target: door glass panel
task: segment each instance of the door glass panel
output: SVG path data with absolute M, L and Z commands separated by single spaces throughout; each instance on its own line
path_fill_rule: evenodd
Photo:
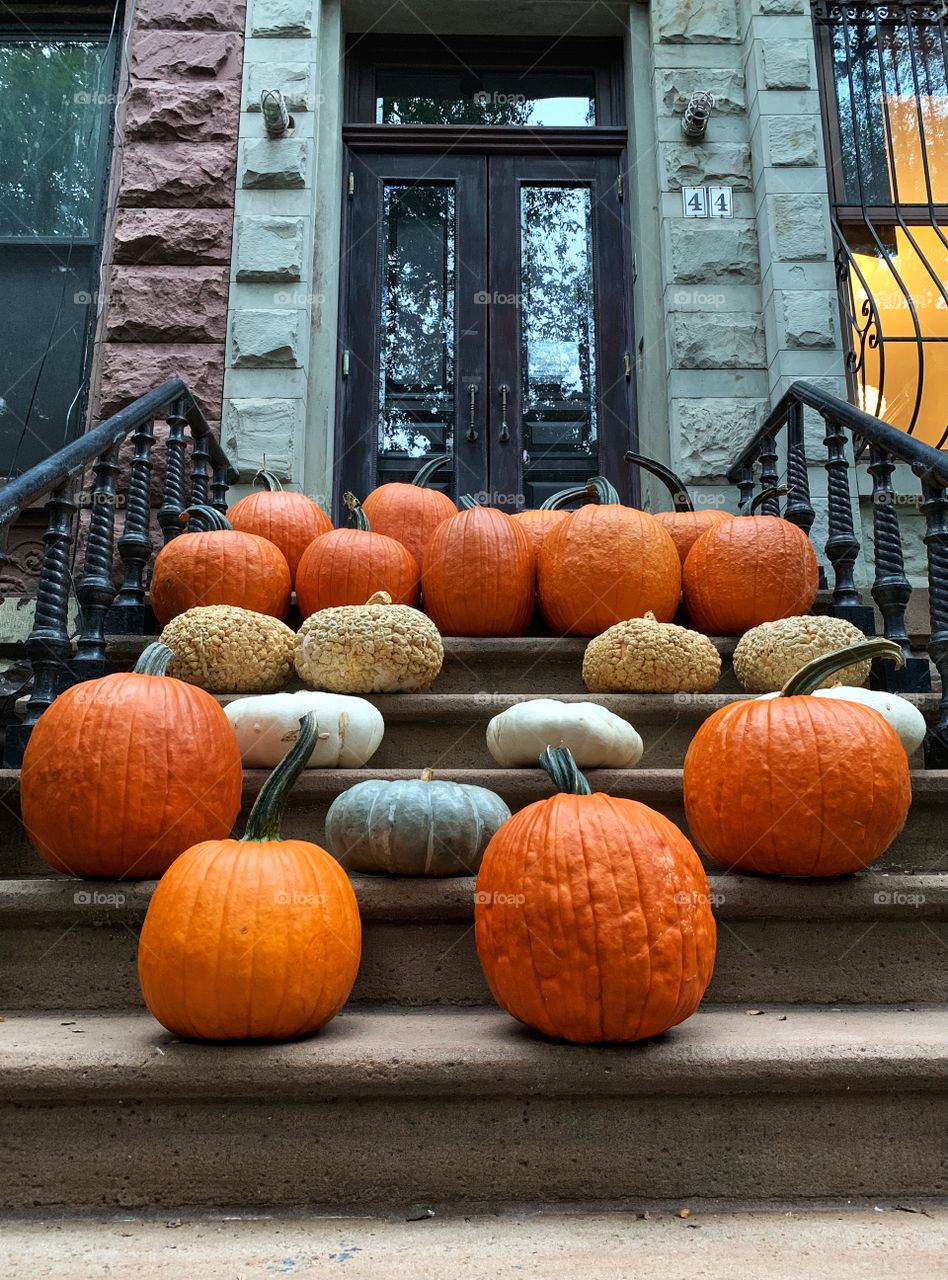
M 455 362 L 455 194 L 454 186 L 388 183 L 384 186 L 383 202 L 379 396 L 378 481 L 409 480 L 427 455 L 452 452 L 454 428 Z M 434 483 L 450 486 L 450 470 L 442 467 Z
M 521 345 L 524 487 L 527 504 L 532 507 L 557 490 L 597 473 L 596 344 L 594 323 L 591 194 L 589 188 L 525 185 L 521 190 Z
M 570 72 L 468 71 L 461 67 L 436 71 L 378 70 L 376 74 L 376 121 L 383 124 L 472 125 L 562 127 L 583 127 L 595 125 L 595 86 L 593 72 Z

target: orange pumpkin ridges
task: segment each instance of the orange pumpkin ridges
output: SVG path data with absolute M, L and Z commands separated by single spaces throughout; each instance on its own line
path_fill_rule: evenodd
M 529 509 L 513 514 L 511 518 L 517 521 L 527 534 L 537 556 L 547 535 L 558 525 L 570 517 L 571 512 L 564 510 L 554 510 L 540 507 L 536 509 Z
M 291 574 L 294 579 L 300 556 L 314 538 L 332 530 L 332 522 L 323 510 L 304 494 L 284 490 L 275 476 L 270 471 L 260 470 L 253 480 L 264 480 L 266 488 L 249 494 L 232 505 L 227 512 L 227 518 L 235 530 L 258 535 L 272 542 L 285 555 Z
M 686 559 L 683 576 L 685 605 L 692 625 L 710 635 L 740 635 L 761 623 L 809 613 L 816 596 L 819 574 L 815 553 L 805 533 L 795 525 L 776 516 L 740 516 L 712 527 L 697 539 Z
M 284 1040 L 308 1034 L 328 1022 L 347 1000 L 358 971 L 361 952 L 361 927 L 355 894 L 341 865 L 317 844 L 280 838 L 280 821 L 288 794 L 312 753 L 319 732 L 315 716 L 311 712 L 302 720 L 297 740 L 261 789 L 242 840 L 216 839 L 195 845 L 181 855 L 162 879 L 151 900 L 141 934 L 138 956 L 139 979 L 145 1002 L 156 1019 L 174 1033 L 201 1041 Z
M 228 835 L 241 807 L 242 767 L 235 734 L 220 704 L 204 690 L 165 675 L 173 651 L 158 642 L 146 648 L 132 673 L 117 673 L 70 687 L 53 702 L 36 723 L 24 754 L 20 782 L 23 823 L 34 849 L 55 869 L 69 875 L 104 878 L 153 878 L 161 875 L 183 850 L 198 841 Z
M 212 526 L 208 531 L 181 533 L 161 548 L 155 560 L 150 585 L 150 600 L 155 617 L 163 625 L 190 608 L 211 605 L 231 605 L 283 619 L 288 612 L 291 592 L 291 575 L 285 556 L 272 542 L 255 534 L 232 530 L 229 523 L 221 513 L 207 506 L 194 506 L 183 513 L 183 518 L 196 514 Z
M 658 622 L 670 622 L 676 613 L 681 593 L 681 566 L 676 548 L 668 532 L 649 514 L 620 504 L 615 489 L 599 476 L 590 484 L 597 490 L 600 502 L 580 507 L 546 536 L 541 547 L 538 565 L 539 600 L 544 619 L 551 630 L 560 634 L 597 635 L 616 623 L 652 612 Z M 581 496 L 585 490 L 566 491 L 564 499 Z
M 683 481 L 667 467 L 646 455 L 629 451 L 624 454 L 624 460 L 653 474 L 666 486 L 673 500 L 674 511 L 654 513 L 655 518 L 671 536 L 683 565 L 689 551 L 699 536 L 713 525 L 734 518 L 730 513 L 710 507 L 697 513 Z
M 863 870 L 884 852 L 904 826 L 912 797 L 908 758 L 895 729 L 874 709 L 860 703 L 808 696 L 828 675 L 865 658 L 890 657 L 900 662 L 905 657 L 898 645 L 877 637 L 813 660 L 790 680 L 779 697 L 728 704 L 705 721 L 694 736 L 684 762 L 684 797 L 688 826 L 697 844 L 716 862 L 729 869 L 799 877 L 837 876 Z
M 449 455 L 445 454 L 430 459 L 418 472 L 411 483 L 390 482 L 381 485 L 368 494 L 362 505 L 365 514 L 373 531 L 393 538 L 405 545 L 420 566 L 428 539 L 440 523 L 457 513 L 457 507 L 450 497 L 438 490 L 427 487 L 428 481 L 441 466 L 448 461 Z
M 372 530 L 361 506 L 352 494 L 346 493 L 345 501 L 356 523 L 355 529 L 336 529 L 317 538 L 306 548 L 299 562 L 296 578 L 297 603 L 304 618 L 325 608 L 347 605 L 363 605 L 369 597 L 381 591 L 386 592 L 395 604 L 414 606 L 418 603 L 420 571 L 414 556 L 401 542 Z
M 655 1036 L 686 1019 L 696 1010 L 713 972 L 716 932 L 706 875 L 690 842 L 669 819 L 638 802 L 591 791 L 566 749 L 546 750 L 540 760 L 561 793 L 528 806 L 506 821 L 489 842 L 478 876 L 475 900 L 475 938 L 480 962 L 495 1000 L 514 1017 L 548 1036 L 581 1043 L 634 1041 Z
M 425 610 L 443 635 L 472 636 L 513 636 L 525 633 L 535 609 L 535 558 L 530 539 L 514 519 L 495 508 L 476 507 L 461 512 L 439 525 L 429 540 L 423 557 L 422 585 Z

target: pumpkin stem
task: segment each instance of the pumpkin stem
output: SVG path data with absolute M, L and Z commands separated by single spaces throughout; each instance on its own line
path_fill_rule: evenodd
M 421 775 L 421 781 L 427 783 L 432 781 L 434 774 L 434 769 L 429 767 L 424 769 Z
M 296 740 L 281 760 L 273 769 L 261 789 L 253 806 L 242 841 L 247 842 L 264 842 L 279 841 L 284 810 L 291 791 L 307 763 L 316 745 L 319 735 L 317 720 L 314 712 L 308 712 L 300 721 L 300 730 Z
M 265 489 L 270 492 L 279 492 L 283 490 L 283 485 L 275 474 L 272 471 L 262 468 L 255 473 L 252 484 L 256 485 L 258 481 L 262 481 Z
M 547 747 L 539 757 L 540 766 L 546 771 L 559 792 L 578 795 L 588 795 L 592 794 L 588 781 L 579 769 L 569 749 L 564 747 Z
M 812 660 L 792 676 L 780 691 L 779 697 L 807 695 L 813 693 L 827 677 L 853 664 L 874 658 L 890 658 L 896 662 L 897 667 L 903 667 L 906 658 L 901 647 L 895 642 L 879 637 L 864 640 L 820 656 Z
M 181 521 L 190 521 L 191 517 L 199 516 L 204 524 L 211 530 L 218 531 L 232 530 L 232 525 L 223 514 L 214 508 L 203 504 L 196 504 L 183 510 L 180 517 Z
M 159 641 L 155 641 L 145 647 L 139 657 L 133 669 L 135 674 L 154 676 L 166 676 L 169 665 L 174 656 L 172 649 Z
M 413 478 L 411 484 L 418 487 L 426 487 L 435 472 L 448 462 L 450 456 L 447 452 L 433 457 L 420 467 Z
M 460 497 L 458 501 L 458 506 L 463 510 L 468 510 L 477 509 L 480 505 L 472 495 L 468 494 Z
M 553 495 L 542 503 L 540 509 L 558 509 L 576 501 L 596 502 L 600 505 L 620 505 L 621 499 L 615 487 L 604 476 L 594 476 L 582 485 L 563 490 Z
M 392 605 L 393 601 L 391 595 L 386 591 L 382 590 L 376 592 L 365 601 L 366 606 L 377 605 Z
M 676 474 L 663 464 L 643 454 L 627 450 L 623 459 L 628 463 L 635 465 L 660 479 L 668 490 L 672 498 L 674 511 L 681 513 L 693 513 L 695 509 L 685 485 Z
M 772 487 L 764 490 L 754 498 L 750 505 L 749 514 L 754 515 L 761 505 L 767 500 L 771 498 L 787 495 L 790 489 L 786 486 L 780 486 L 778 487 Z
M 343 502 L 348 509 L 350 518 L 356 529 L 365 532 L 370 532 L 370 525 L 359 501 L 352 492 L 347 491 L 343 495 Z

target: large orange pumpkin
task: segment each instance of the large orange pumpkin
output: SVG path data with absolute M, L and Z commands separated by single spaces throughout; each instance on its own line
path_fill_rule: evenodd
M 218 839 L 198 844 L 183 853 L 161 880 L 151 900 L 140 937 L 137 969 L 144 1000 L 157 1020 L 177 1035 L 204 1040 L 282 1040 L 308 1034 L 328 1022 L 345 1002 L 356 978 L 361 955 L 361 927 L 355 894 L 341 865 L 318 845 L 280 837 L 280 817 L 288 793 L 315 748 L 318 732 L 315 716 L 310 712 L 303 720 L 295 743 L 261 789 L 242 840 Z
M 538 557 L 544 540 L 551 531 L 570 517 L 572 513 L 568 511 L 543 507 L 535 509 L 529 509 L 513 514 L 511 518 L 517 521 L 527 534 L 533 547 L 535 555 Z
M 669 534 L 647 513 L 621 505 L 615 488 L 600 476 L 591 482 L 599 498 L 599 505 L 586 503 L 553 529 L 542 542 L 538 566 L 539 601 L 543 615 L 550 629 L 559 634 L 596 635 L 619 622 L 651 612 L 659 622 L 669 622 L 675 615 L 681 595 L 681 569 L 677 551 Z M 562 494 L 563 501 L 589 495 L 589 486 Z
M 684 762 L 684 798 L 688 823 L 695 841 L 716 862 L 729 869 L 795 876 L 835 876 L 862 870 L 882 854 L 904 826 L 910 804 L 911 788 L 907 755 L 895 730 L 876 710 L 864 704 L 809 696 L 825 678 L 855 661 L 884 656 L 903 661 L 901 649 L 891 642 L 877 638 L 819 657 L 795 674 L 777 697 L 730 703 L 705 720 L 692 740 Z
M 227 517 L 234 529 L 264 537 L 278 547 L 287 560 L 291 576 L 294 580 L 301 554 L 313 539 L 333 529 L 331 520 L 319 506 L 304 494 L 284 490 L 276 477 L 268 470 L 260 470 L 253 480 L 263 480 L 266 487 L 240 499 L 227 510 Z
M 685 604 L 690 620 L 697 629 L 713 635 L 740 635 L 761 623 L 809 613 L 815 599 L 820 578 L 815 552 L 805 533 L 795 525 L 779 517 L 750 515 L 733 518 L 709 529 L 696 540 L 685 561 L 683 580 Z
M 479 958 L 495 1000 L 513 1016 L 546 1035 L 582 1043 L 637 1040 L 655 1036 L 688 1018 L 697 1008 L 713 971 L 716 933 L 706 876 L 696 853 L 681 831 L 662 815 L 637 802 L 591 791 L 566 748 L 546 750 L 540 760 L 561 794 L 529 805 L 507 821 L 490 840 L 476 881 L 475 934 Z
M 402 543 L 409 550 L 420 566 L 428 539 L 440 523 L 456 514 L 458 509 L 450 497 L 438 490 L 427 487 L 432 476 L 448 459 L 448 454 L 433 458 L 418 470 L 411 483 L 390 482 L 381 485 L 368 494 L 362 505 L 371 528 Z
M 401 542 L 372 530 L 361 506 L 352 493 L 345 493 L 344 500 L 357 527 L 350 529 L 337 529 L 319 536 L 306 548 L 299 562 L 296 578 L 297 602 L 304 619 L 325 608 L 352 605 L 364 605 L 367 599 L 379 592 L 386 592 L 395 604 L 414 606 L 418 603 L 420 570 L 416 559 Z
M 230 605 L 284 619 L 289 609 L 291 590 L 291 575 L 285 556 L 273 543 L 258 535 L 234 530 L 221 513 L 207 506 L 196 506 L 183 513 L 186 517 L 197 513 L 210 529 L 178 535 L 162 548 L 155 559 L 150 586 L 151 607 L 162 627 L 179 614 L 197 606 Z
M 535 606 L 535 557 L 529 538 L 513 518 L 495 508 L 473 507 L 463 511 L 438 526 L 427 545 L 423 560 L 422 588 L 425 609 L 443 635 L 470 636 L 511 636 L 523 634 L 532 618 Z
M 655 518 L 671 535 L 683 566 L 689 551 L 699 536 L 715 525 L 734 518 L 731 514 L 716 508 L 707 508 L 697 512 L 685 485 L 676 474 L 662 464 L 642 454 L 629 451 L 624 454 L 624 460 L 656 476 L 666 487 L 671 495 L 674 509 L 669 512 L 655 512 Z
M 165 675 L 173 654 L 168 647 L 157 642 L 144 650 L 133 672 L 113 674 L 67 688 L 40 717 L 27 744 L 21 771 L 22 818 L 33 848 L 56 870 L 75 876 L 142 879 L 159 876 L 181 852 L 196 841 L 228 835 L 239 812 L 242 782 L 241 759 L 234 731 L 218 702 L 204 690 Z

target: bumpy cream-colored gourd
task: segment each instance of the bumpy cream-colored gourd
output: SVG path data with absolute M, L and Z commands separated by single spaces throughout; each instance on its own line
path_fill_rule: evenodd
M 278 619 L 235 606 L 213 605 L 192 608 L 172 619 L 163 630 L 159 639 L 173 650 L 174 658 L 169 669 L 170 675 L 211 692 L 269 693 L 279 690 L 287 684 L 293 672 L 294 631 Z
M 583 680 L 591 692 L 708 692 L 714 688 L 720 676 L 720 655 L 710 639 L 700 633 L 669 623 L 660 623 L 650 611 L 643 617 L 619 622 L 591 640 L 585 651 L 583 663 Z
M 850 646 L 864 639 L 863 633 L 850 622 L 834 617 L 804 615 L 763 623 L 746 632 L 737 644 L 733 657 L 733 668 L 742 687 L 749 693 L 762 693 L 780 690 L 788 680 L 813 659 L 827 653 Z M 868 678 L 871 662 L 863 661 L 848 667 L 829 677 L 822 687 L 837 685 L 859 686 Z
M 316 715 L 319 732 L 316 745 L 307 762 L 306 768 L 359 768 L 367 762 L 378 748 L 384 734 L 384 720 L 379 710 L 365 699 L 332 693 L 305 691 L 244 698 L 232 702 L 224 709 L 236 735 L 244 765 L 248 767 L 273 767 L 284 755 L 288 747 L 300 735 L 300 721 L 310 711 Z
M 387 592 L 377 592 L 362 606 L 339 606 L 318 611 L 306 620 L 297 635 L 295 646 L 295 666 L 300 678 L 311 687 L 348 693 L 411 692 L 427 688 L 440 671 L 443 659 L 443 646 L 439 632 L 431 620 L 414 608 L 394 604 Z
M 636 764 L 643 754 L 642 738 L 628 722 L 598 704 L 583 702 L 567 703 L 552 699 L 537 698 L 510 707 L 490 720 L 487 729 L 487 746 L 495 761 L 503 767 L 539 767 L 539 756 L 548 747 L 568 747 L 578 766 L 588 768 L 623 768 Z

